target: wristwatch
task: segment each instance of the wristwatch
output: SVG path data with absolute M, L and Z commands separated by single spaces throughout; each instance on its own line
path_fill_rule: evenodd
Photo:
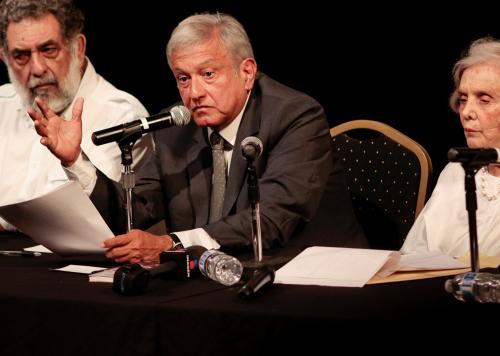
M 175 250 L 184 249 L 184 247 L 182 243 L 176 234 L 172 233 L 169 234 L 173 242 L 173 244 L 171 250 Z

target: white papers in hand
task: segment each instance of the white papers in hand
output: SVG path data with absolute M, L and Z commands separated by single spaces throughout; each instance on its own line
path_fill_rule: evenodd
M 379 272 L 383 274 L 390 274 L 396 269 L 399 263 L 400 253 L 396 251 L 327 247 L 316 247 L 307 248 L 276 272 L 275 283 L 349 287 L 361 287 L 365 285 L 369 279 Z
M 79 255 L 95 253 L 102 253 L 106 250 L 100 246 L 103 240 L 113 236 L 113 234 L 88 197 L 77 182 L 72 181 L 62 185 L 49 193 L 31 200 L 3 206 L 0 207 L 0 215 L 39 244 L 60 255 Z

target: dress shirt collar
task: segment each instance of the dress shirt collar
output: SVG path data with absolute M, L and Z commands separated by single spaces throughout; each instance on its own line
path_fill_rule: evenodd
M 219 131 L 219 134 L 229 143 L 234 147 L 239 126 L 242 119 L 243 114 L 247 105 L 250 94 L 248 94 L 246 99 L 245 104 L 240 112 L 232 122 L 227 126 L 223 129 Z M 208 127 L 208 137 L 210 138 L 211 133 L 214 131 L 212 128 Z

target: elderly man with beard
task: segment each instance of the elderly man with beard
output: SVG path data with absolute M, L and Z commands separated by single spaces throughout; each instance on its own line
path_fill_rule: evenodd
M 77 159 L 90 161 L 109 178 L 118 181 L 121 174 L 121 152 L 116 144 L 94 146 L 91 140 L 92 132 L 148 115 L 147 111 L 135 97 L 117 89 L 99 75 L 85 55 L 86 39 L 83 33 L 84 15 L 70 0 L 3 0 L 0 4 L 0 57 L 6 65 L 11 83 L 0 86 L 0 205 L 29 199 L 47 192 L 68 181 L 75 172 L 69 170 L 42 145 L 27 111 L 30 106 L 36 108 L 35 98 L 39 98 L 62 119 L 69 120 L 75 115 L 82 115 L 82 132 L 81 153 Z M 134 165 L 137 166 L 146 156 L 154 145 L 148 136 L 137 142 L 134 148 Z M 0 218 L 0 231 L 16 229 Z M 89 176 L 89 194 L 95 183 Z

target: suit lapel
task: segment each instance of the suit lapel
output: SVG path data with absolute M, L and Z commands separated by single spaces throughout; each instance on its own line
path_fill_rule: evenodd
M 195 216 L 195 226 L 204 226 L 208 221 L 212 169 L 211 168 L 211 149 L 207 141 L 206 129 L 198 129 L 193 137 L 193 141 L 189 148 L 186 156 L 187 162 L 187 167 L 191 199 Z
M 259 131 L 261 120 L 259 106 L 255 93 L 252 93 L 251 97 L 250 97 L 238 131 L 232 155 L 227 187 L 224 199 L 223 216 L 227 216 L 236 202 L 242 188 L 246 174 L 247 163 L 241 153 L 241 141 L 248 136 L 256 135 Z

